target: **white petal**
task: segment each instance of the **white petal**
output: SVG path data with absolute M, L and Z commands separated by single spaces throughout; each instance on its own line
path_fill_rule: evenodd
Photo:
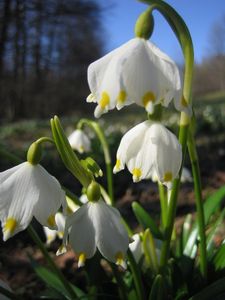
M 74 150 L 76 150 L 81 153 L 85 152 L 89 152 L 91 148 L 91 145 L 89 137 L 81 130 L 79 129 L 72 131 L 72 134 L 69 135 L 68 139 L 71 146 Z
M 131 59 L 124 64 L 123 71 L 123 79 L 124 85 L 128 91 L 129 98 L 133 98 L 137 104 L 144 106 L 149 113 L 153 113 L 153 104 L 159 103 L 166 95 L 166 91 L 169 91 L 171 96 L 169 100 L 167 96 L 167 106 L 168 104 L 168 100 L 171 101 L 174 96 L 175 92 L 181 88 L 179 71 L 175 63 L 167 56 L 163 53 L 152 43 L 143 39 L 138 39 L 138 46 L 134 50 Z
M 3 231 L 3 239 L 6 240 L 20 231 L 25 229 L 29 224 L 32 218 L 33 214 L 33 206 L 37 203 L 39 196 L 39 189 L 33 183 L 33 178 L 32 174 L 35 167 L 30 164 L 31 163 L 26 162 L 21 164 L 15 168 L 1 173 L 0 177 L 5 179 L 0 186 L 0 219 L 2 223 Z M 5 174 L 10 175 L 5 177 Z
M 79 255 L 84 254 L 86 259 L 87 258 L 91 258 L 94 254 L 96 250 L 95 233 L 95 229 L 93 223 L 92 216 L 90 210 L 90 203 L 86 203 L 88 204 L 85 204 L 76 211 L 73 215 L 68 217 L 66 223 L 65 234 L 65 238 L 68 234 L 68 230 L 71 226 L 71 230 L 69 234 L 69 241 L 74 251 Z
M 35 205 L 33 211 L 35 217 L 42 225 L 53 229 L 57 229 L 55 222 L 55 214 L 63 204 L 64 207 L 66 202 L 65 196 L 65 192 L 62 190 L 60 185 L 56 178 L 51 176 L 42 166 L 38 165 L 33 169 L 32 178 L 32 183 L 39 191 L 39 195 L 38 200 Z
M 178 91 L 175 95 L 174 98 L 174 104 L 175 108 L 179 111 L 183 111 L 184 112 L 191 117 L 192 115 L 192 109 L 191 107 L 187 102 L 182 95 L 182 93 Z
M 139 150 L 135 157 L 127 163 L 129 171 L 133 174 L 133 178 L 134 182 L 137 181 L 150 178 L 152 176 L 153 168 L 155 153 L 156 150 L 154 145 L 152 143 L 150 134 L 151 122 L 148 121 L 147 125 L 148 125 L 145 130 L 145 134 L 143 139 L 139 145 Z M 137 174 L 140 176 L 135 176 L 139 178 L 135 178 L 134 169 L 137 173 L 139 172 L 140 174 Z
M 47 245 L 49 245 L 55 240 L 57 235 L 57 231 L 56 230 L 52 230 L 45 226 L 43 227 L 46 239 L 46 240 Z
M 181 182 L 192 182 L 193 180 L 192 175 L 191 177 L 191 172 L 185 167 L 182 168 L 181 178 Z
M 155 164 L 154 162 L 156 172 L 158 177 L 161 182 L 165 184 L 169 188 L 171 188 L 171 181 L 177 177 L 179 171 L 181 166 L 182 156 L 182 151 L 181 146 L 175 135 L 172 133 L 162 125 L 158 124 L 153 124 L 151 127 L 151 137 L 152 141 L 156 148 L 155 154 Z
M 141 242 L 140 235 L 138 234 L 134 234 L 132 237 L 133 241 L 134 240 L 133 242 L 129 244 L 129 247 L 134 257 L 136 262 L 138 263 L 140 260 L 143 254 L 142 244 Z
M 122 138 L 119 147 L 117 151 L 117 164 L 114 168 L 114 173 L 115 173 L 123 169 L 124 169 L 125 163 L 127 163 L 133 159 L 134 158 L 135 158 L 140 148 L 141 143 L 144 137 L 146 130 L 147 129 L 149 125 L 149 121 L 145 121 L 137 125 L 128 131 Z
M 91 213 L 96 231 L 96 240 L 97 246 L 102 255 L 110 261 L 113 262 L 117 262 L 118 255 L 125 259 L 125 254 L 128 248 L 129 240 L 127 232 L 121 220 L 121 217 L 118 211 L 114 208 L 109 206 L 101 200 L 95 203 L 91 203 Z

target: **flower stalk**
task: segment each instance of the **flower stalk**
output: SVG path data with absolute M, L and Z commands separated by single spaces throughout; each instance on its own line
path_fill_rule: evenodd
M 153 9 L 157 9 L 165 18 L 174 32 L 179 42 L 182 49 L 185 61 L 185 66 L 184 81 L 182 102 L 186 105 L 191 105 L 192 95 L 192 80 L 193 76 L 194 54 L 192 41 L 190 33 L 185 23 L 179 14 L 169 5 L 165 1 L 151 0 L 144 0 L 143 2 L 150 4 Z M 204 229 L 205 227 L 203 209 L 203 205 L 201 197 L 201 192 L 200 177 L 196 149 L 194 152 L 195 146 L 192 132 L 190 132 L 191 142 L 190 140 L 188 149 L 191 157 L 192 157 L 192 169 L 194 174 L 194 178 L 196 195 L 196 201 L 198 217 L 199 230 L 201 238 L 200 243 L 200 247 L 202 255 L 200 257 L 200 262 L 202 274 L 205 278 L 207 275 L 207 269 L 205 235 Z M 177 199 L 180 182 L 181 170 L 179 178 L 174 180 L 173 186 L 167 219 L 168 221 L 165 230 L 166 237 L 163 243 L 160 264 L 162 269 L 163 269 L 167 261 L 169 253 L 170 243 L 172 235 L 174 222 L 175 220 Z M 179 139 L 182 146 L 183 160 L 184 162 L 188 137 L 189 126 L 191 122 L 190 116 L 185 112 L 181 112 L 180 122 Z M 192 154 L 196 154 L 193 158 Z
M 86 125 L 92 129 L 93 129 L 97 136 L 102 146 L 103 151 L 104 155 L 105 163 L 106 167 L 107 183 L 108 194 L 109 194 L 111 201 L 111 205 L 115 204 L 114 203 L 114 196 L 113 185 L 112 166 L 111 157 L 108 144 L 106 138 L 102 129 L 98 123 L 87 119 L 81 119 L 78 124 L 77 127 L 79 129 Z

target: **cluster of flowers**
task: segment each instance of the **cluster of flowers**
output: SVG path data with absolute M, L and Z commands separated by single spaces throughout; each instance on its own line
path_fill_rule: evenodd
M 124 258 L 129 244 L 129 238 L 118 210 L 108 205 L 102 200 L 100 195 L 93 201 L 89 198 L 87 203 L 83 204 L 79 209 L 66 217 L 66 221 L 56 214 L 61 206 L 65 216 L 67 204 L 65 193 L 56 179 L 52 176 L 38 163 L 29 160 L 0 174 L 0 216 L 3 232 L 3 239 L 5 240 L 26 228 L 34 216 L 42 225 L 52 229 L 58 229 L 66 247 L 68 239 L 79 259 L 78 266 L 84 265 L 86 258 L 92 257 L 98 248 L 102 255 L 112 262 L 125 266 Z M 150 42 L 142 38 L 135 38 L 90 65 L 88 69 L 88 78 L 91 94 L 87 99 L 88 102 L 96 102 L 97 106 L 94 113 L 96 117 L 114 108 L 120 109 L 124 106 L 135 103 L 144 107 L 149 114 L 154 114 L 155 104 L 167 107 L 173 99 L 176 110 L 190 113 L 190 109 L 182 95 L 180 74 L 176 65 L 171 59 Z M 149 178 L 155 177 L 170 190 L 172 186 L 172 182 L 178 175 L 181 166 L 182 156 L 182 149 L 175 135 L 160 123 L 147 120 L 128 131 L 122 139 L 117 152 L 117 158 L 114 173 L 124 169 L 125 164 L 132 175 L 134 182 Z M 71 145 L 81 152 L 90 150 L 90 143 L 79 129 L 69 138 Z M 63 248 L 58 252 L 63 252 Z

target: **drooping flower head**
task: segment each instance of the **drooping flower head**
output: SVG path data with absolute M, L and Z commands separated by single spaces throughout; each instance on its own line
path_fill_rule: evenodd
M 55 215 L 61 205 L 65 207 L 65 194 L 56 178 L 52 176 L 39 164 L 35 165 L 28 162 L 24 162 L 15 167 L 0 173 L 0 219 L 2 224 L 3 234 L 3 240 L 5 241 L 10 237 L 23 230 L 28 226 L 34 216 L 40 224 L 56 230 Z
M 67 218 L 64 239 L 64 243 L 67 239 L 68 234 L 69 236 L 69 242 L 79 258 L 78 265 L 79 267 L 84 265 L 86 259 L 94 256 L 97 248 L 104 257 L 110 261 L 125 266 L 124 257 L 125 259 L 125 254 L 128 248 L 129 240 L 127 232 L 121 220 L 120 214 L 118 210 L 106 204 L 103 200 L 100 199 L 96 201 L 90 201 L 81 206 L 75 213 Z
M 126 164 L 133 177 L 133 181 L 136 182 L 144 179 L 151 178 L 154 173 L 157 175 L 158 180 L 164 184 L 169 188 L 171 187 L 172 180 L 177 177 L 179 171 L 181 166 L 182 154 L 181 146 L 174 134 L 172 133 L 162 125 L 158 123 L 153 123 L 150 121 L 146 121 L 137 125 L 126 133 L 121 140 L 117 153 L 117 160 L 113 171 L 115 173 L 123 169 Z
M 78 151 L 79 153 L 88 152 L 91 150 L 91 143 L 89 138 L 82 130 L 78 129 L 76 129 L 69 135 L 68 139 L 70 144 L 73 149 Z
M 97 106 L 94 113 L 95 117 L 99 117 L 110 110 L 115 108 L 120 109 L 124 106 L 133 103 L 143 106 L 149 114 L 154 112 L 154 105 L 161 103 L 166 108 L 173 98 L 176 109 L 189 112 L 188 106 L 184 98 L 182 98 L 181 87 L 181 81 L 178 68 L 174 62 L 164 53 L 160 50 L 152 43 L 142 38 L 136 37 L 125 44 L 104 56 L 90 65 L 88 69 L 88 81 L 91 92 L 91 94 L 87 99 L 88 102 L 96 102 Z

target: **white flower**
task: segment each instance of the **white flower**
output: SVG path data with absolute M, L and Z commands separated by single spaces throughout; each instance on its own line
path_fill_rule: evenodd
M 185 100 L 181 95 L 181 81 L 178 68 L 172 60 L 152 43 L 144 39 L 136 37 L 125 44 L 104 56 L 90 65 L 88 69 L 88 81 L 91 93 L 87 99 L 88 102 L 95 102 L 98 104 L 94 112 L 95 117 L 99 117 L 103 114 L 116 107 L 120 109 L 124 106 L 133 103 L 143 106 L 149 114 L 154 112 L 154 105 L 161 103 L 165 108 L 174 99 L 176 109 L 190 113 L 190 110 Z
M 65 226 L 65 216 L 60 212 L 59 212 L 55 214 L 55 221 L 57 228 L 57 230 L 53 230 L 48 228 L 49 227 L 44 226 L 44 232 L 46 237 L 46 241 L 47 245 L 50 245 L 56 238 L 58 235 L 58 238 L 63 239 L 64 232 Z
M 68 138 L 70 144 L 73 149 L 78 151 L 79 153 L 88 152 L 91 150 L 91 145 L 89 137 L 81 130 L 79 129 L 77 129 L 71 133 Z
M 183 167 L 181 175 L 181 182 L 192 182 L 193 180 L 192 175 L 191 177 L 191 172 L 185 167 Z
M 112 262 L 125 266 L 124 257 L 125 259 L 125 254 L 128 248 L 129 240 L 126 230 L 121 220 L 121 216 L 117 209 L 108 206 L 104 201 L 100 200 L 97 202 L 89 202 L 85 204 L 71 216 L 67 218 L 64 238 L 64 242 L 67 238 L 69 228 L 70 230 L 69 237 L 69 241 L 76 254 L 79 256 L 78 267 L 83 266 L 87 258 L 91 258 L 95 253 L 97 248 L 103 256 Z
M 132 236 L 133 242 L 129 244 L 129 247 L 134 257 L 136 262 L 138 263 L 143 255 L 143 249 L 141 240 L 140 235 L 136 233 Z
M 132 173 L 134 183 L 143 179 L 151 178 L 154 173 L 155 172 L 159 181 L 166 185 L 168 188 L 172 188 L 172 180 L 177 177 L 179 171 L 181 166 L 182 156 L 182 151 L 181 146 L 174 134 L 172 133 L 162 125 L 158 123 L 153 123 L 150 121 L 145 121 L 135 126 L 124 135 L 120 143 L 117 153 L 117 159 L 116 164 L 113 170 L 115 173 L 123 169 L 127 165 L 129 171 Z
M 28 226 L 31 221 L 33 216 L 44 226 L 47 226 L 51 228 L 56 228 L 55 219 L 55 215 L 61 205 L 65 206 L 65 194 L 56 178 L 52 176 L 40 165 L 33 165 L 28 162 L 24 162 L 15 167 L 0 173 L 0 219 L 2 224 L 3 234 L 3 240 L 5 241 L 10 237 L 23 230 Z
M 65 227 L 66 218 L 65 215 L 60 212 L 57 212 L 55 216 L 55 221 L 57 226 L 57 230 L 53 230 L 48 228 L 49 227 L 44 226 L 44 232 L 46 237 L 46 241 L 47 245 L 51 244 L 56 238 L 57 236 L 59 239 L 63 239 L 63 238 Z M 72 200 L 68 197 L 66 197 L 67 207 L 67 214 L 69 215 L 76 211 L 81 207 L 77 205 L 76 205 L 73 200 Z M 79 199 L 83 204 L 88 202 L 88 199 L 86 194 L 82 194 Z M 57 254 L 61 254 L 60 250 Z

